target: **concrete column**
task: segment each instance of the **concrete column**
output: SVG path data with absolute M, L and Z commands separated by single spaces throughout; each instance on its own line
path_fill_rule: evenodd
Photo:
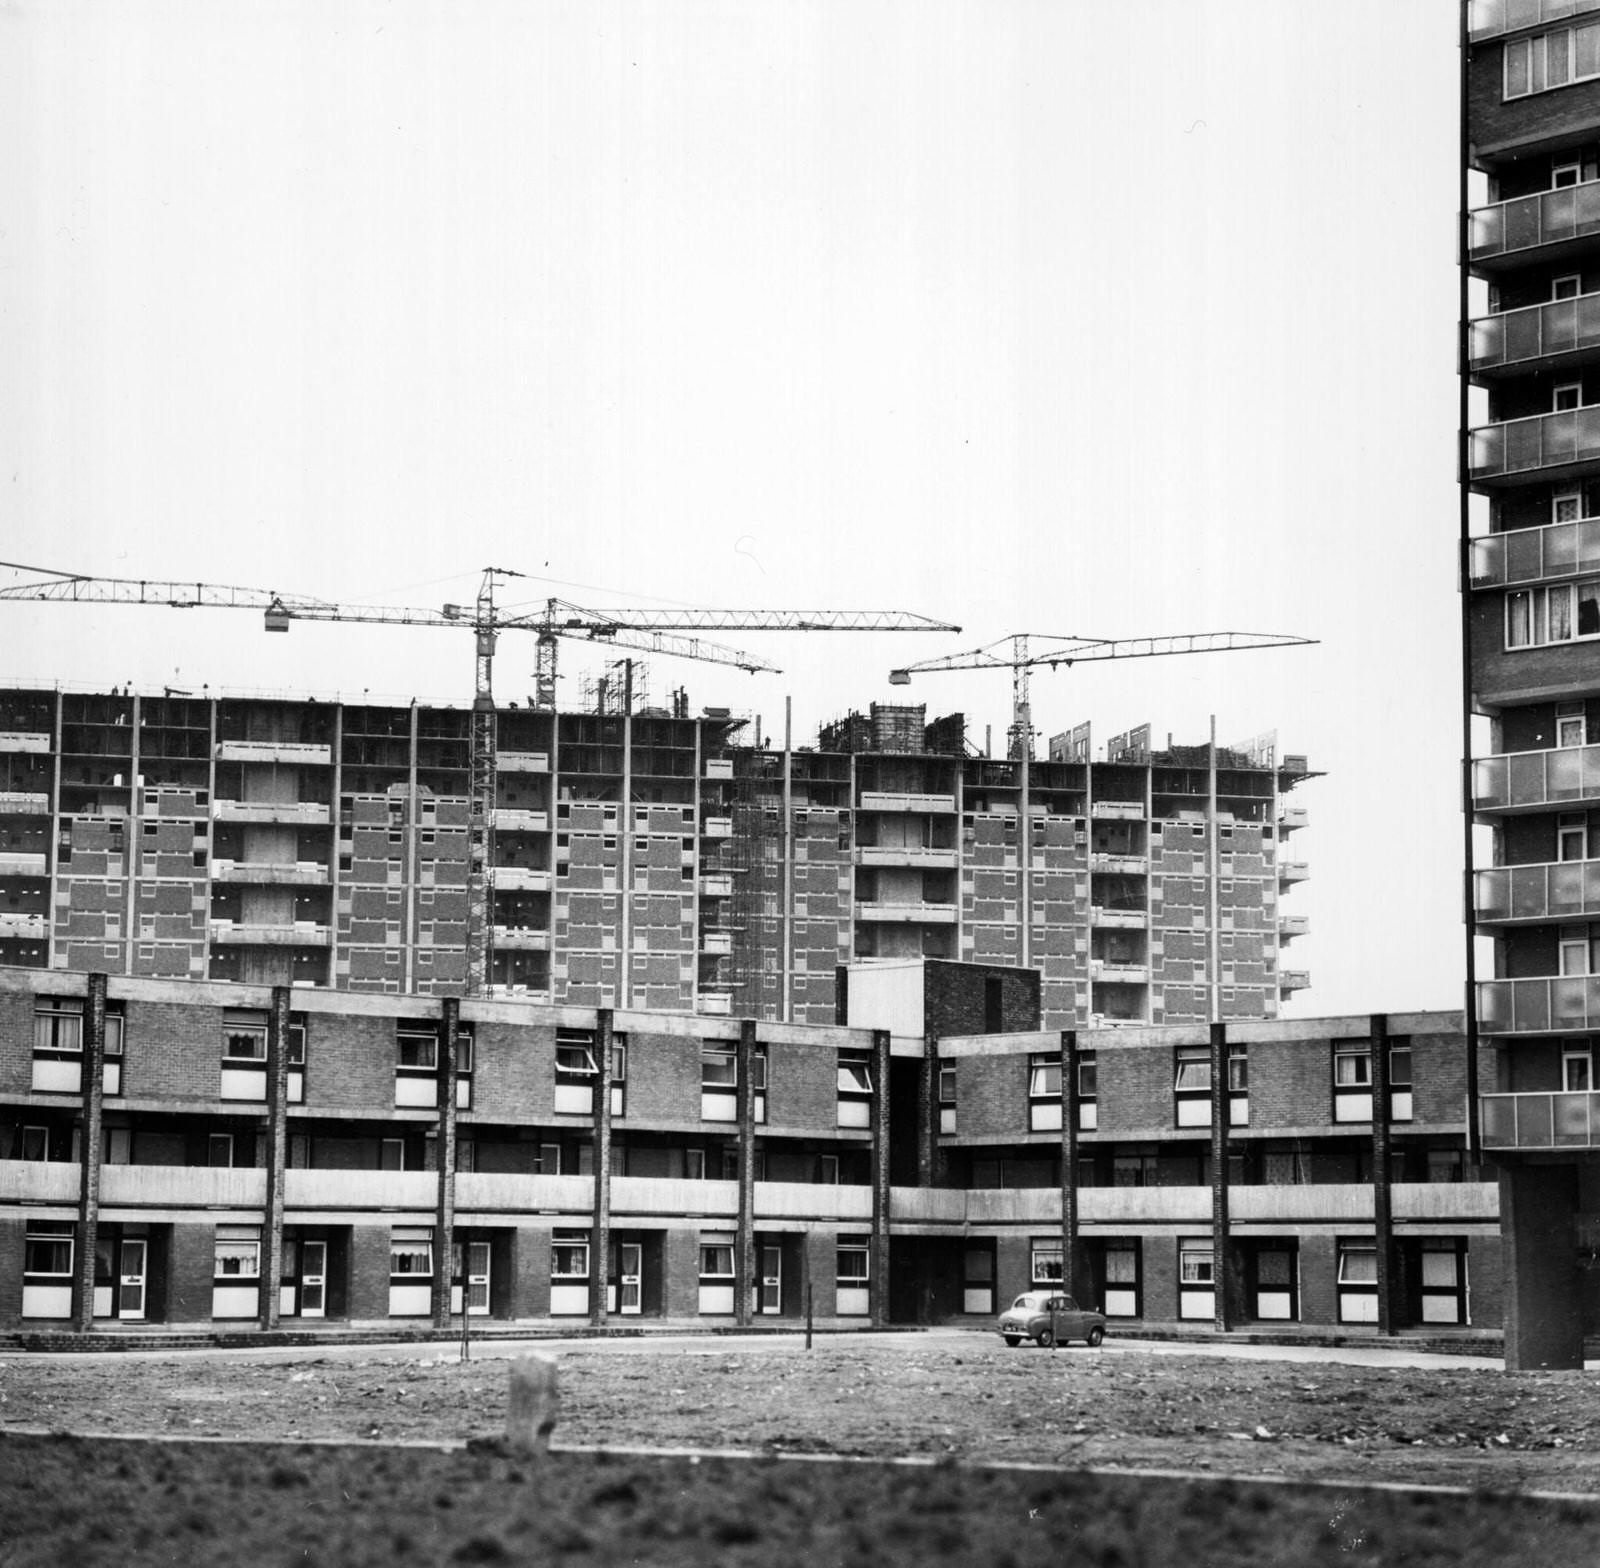
M 754 1095 L 752 1066 L 755 1050 L 757 1025 L 754 1019 L 740 1020 L 740 1031 L 736 1051 L 736 1120 L 738 1195 L 735 1271 L 735 1315 L 738 1326 L 748 1326 L 751 1320 L 752 1297 L 756 1273 L 754 1197 L 755 1174 Z
M 280 1320 L 279 1282 L 282 1272 L 284 1215 L 284 1190 L 287 1147 L 288 1043 L 291 1025 L 290 987 L 277 985 L 272 989 L 267 1032 L 267 1124 L 266 1203 L 264 1219 L 264 1254 L 259 1311 L 261 1328 L 269 1331 L 278 1328 Z
M 872 1189 L 872 1229 L 869 1258 L 870 1286 L 869 1297 L 872 1326 L 880 1328 L 887 1322 L 889 1257 L 890 1179 L 889 1145 L 891 1036 L 888 1030 L 874 1030 L 872 1063 L 873 1081 L 871 1163 Z
M 436 1145 L 438 1169 L 437 1201 L 434 1233 L 435 1265 L 433 1284 L 433 1315 L 436 1328 L 448 1329 L 451 1322 L 451 1292 L 454 1262 L 455 1167 L 457 1156 L 457 1095 L 460 998 L 443 997 L 437 1077 L 438 1121 Z
M 1579 1199 L 1578 1169 L 1574 1164 L 1546 1165 L 1507 1163 L 1499 1168 L 1500 1221 L 1503 1241 L 1505 1366 L 1509 1371 L 1582 1370 L 1584 1345 L 1579 1271 L 1576 1262 L 1576 1217 Z
M 940 1163 L 939 1133 L 941 1113 L 939 1094 L 940 1065 L 937 1035 L 925 1034 L 918 1084 L 918 1185 L 924 1187 L 938 1186 L 937 1176 Z
M 87 978 L 84 1017 L 81 1090 L 83 1103 L 80 1154 L 80 1187 L 77 1238 L 78 1250 L 74 1297 L 75 1326 L 79 1332 L 89 1333 L 93 1327 L 95 1274 L 103 1144 L 103 1089 L 107 975 L 93 972 Z
M 590 1320 L 595 1327 L 604 1327 L 608 1320 L 607 1290 L 609 1282 L 609 1219 L 612 1160 L 612 1126 L 611 1105 L 613 1080 L 614 1012 L 607 1007 L 596 1011 L 595 1047 L 597 1071 L 594 1108 L 594 1190 L 591 1220 L 591 1297 Z
M 1227 1333 L 1235 1308 L 1230 1299 L 1233 1274 L 1229 1252 L 1229 1178 L 1230 1100 L 1228 1084 L 1228 1049 L 1226 1024 L 1214 1021 L 1209 1028 L 1211 1083 L 1211 1180 L 1214 1298 L 1214 1327 L 1218 1332 Z
M 1391 1191 L 1392 1177 L 1391 1108 L 1388 1024 L 1386 1014 L 1373 1014 L 1370 1021 L 1372 1103 L 1372 1139 L 1377 1307 L 1377 1329 L 1381 1335 L 1392 1335 L 1397 1325 L 1396 1297 L 1398 1280 L 1395 1266 Z
M 1067 1029 L 1060 1034 L 1061 1114 L 1060 1147 L 1061 1183 L 1061 1222 L 1063 1257 L 1062 1289 L 1081 1305 L 1087 1303 L 1089 1280 L 1081 1259 L 1079 1237 L 1080 1220 L 1076 1173 L 1078 1154 L 1078 1135 L 1077 1030 Z

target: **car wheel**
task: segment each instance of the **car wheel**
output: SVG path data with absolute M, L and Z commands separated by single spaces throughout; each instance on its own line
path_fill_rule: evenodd
M 1002 1335 L 1007 1348 L 1016 1348 L 1020 1342 L 1020 1336 L 1010 1334 Z
M 1041 1349 L 1051 1349 L 1056 1341 L 1051 1329 L 1047 1327 L 1040 1330 L 1036 1336 L 1036 1342 Z
M 1102 1342 L 1104 1337 L 1104 1329 L 1097 1325 L 1090 1328 L 1087 1335 L 1087 1343 L 1091 1348 L 1099 1346 Z

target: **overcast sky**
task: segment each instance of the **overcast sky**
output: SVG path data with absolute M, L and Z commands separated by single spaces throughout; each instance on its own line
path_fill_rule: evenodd
M 887 669 L 1026 632 L 1128 637 L 1229 629 L 1317 637 L 1317 648 L 1083 666 L 1034 679 L 1040 738 L 1090 719 L 1098 739 L 1148 720 L 1160 741 L 1239 740 L 1269 729 L 1328 776 L 1299 791 L 1314 824 L 1290 842 L 1313 874 L 1283 905 L 1314 925 L 1286 954 L 1314 980 L 1287 1009 L 1299 1015 L 1461 1005 L 1458 665 L 1454 548 L 1456 8 L 1452 0 L 1230 0 L 551 4 L 11 0 L 0 27 L 0 558 L 80 573 L 251 585 L 351 602 L 433 606 L 472 597 L 485 564 L 528 572 L 500 601 L 913 610 L 963 625 L 958 636 L 722 635 L 784 667 L 781 676 L 654 660 L 649 689 L 750 712 L 781 739 L 786 697 L 802 744 L 822 720 L 878 699 L 967 712 L 971 738 L 1003 748 L 1012 691 L 1005 671 L 930 674 L 894 689 Z M 0 679 L 468 698 L 473 654 L 466 633 L 305 625 L 268 641 L 253 613 L 0 605 Z M 506 637 L 495 672 L 502 702 L 531 689 L 532 641 Z M 603 660 L 565 643 L 563 705 Z

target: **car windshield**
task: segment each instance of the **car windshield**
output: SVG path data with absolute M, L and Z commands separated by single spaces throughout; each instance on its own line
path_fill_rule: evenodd
M 1042 1310 L 1049 1298 L 1047 1293 L 1041 1292 L 1028 1292 L 1017 1297 L 1013 1304 L 1013 1310 Z

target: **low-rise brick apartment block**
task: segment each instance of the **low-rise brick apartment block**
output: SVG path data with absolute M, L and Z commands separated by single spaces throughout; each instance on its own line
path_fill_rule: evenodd
M 8 968 L 0 969 L 0 1328 L 115 1331 L 140 1326 L 446 1325 L 453 1315 L 549 1326 L 650 1318 L 727 1325 L 815 1316 L 847 1323 L 985 1322 L 1021 1289 L 1064 1281 L 1123 1328 L 1182 1324 L 1284 1330 L 1299 1325 L 1352 1332 L 1495 1330 L 1501 1319 L 1497 1194 L 1466 1154 L 1466 1054 L 1459 1016 L 1445 1014 L 1042 1031 L 1035 972 L 936 961 L 858 965 L 847 977 L 849 1026 L 724 1019 L 686 1013 Z

